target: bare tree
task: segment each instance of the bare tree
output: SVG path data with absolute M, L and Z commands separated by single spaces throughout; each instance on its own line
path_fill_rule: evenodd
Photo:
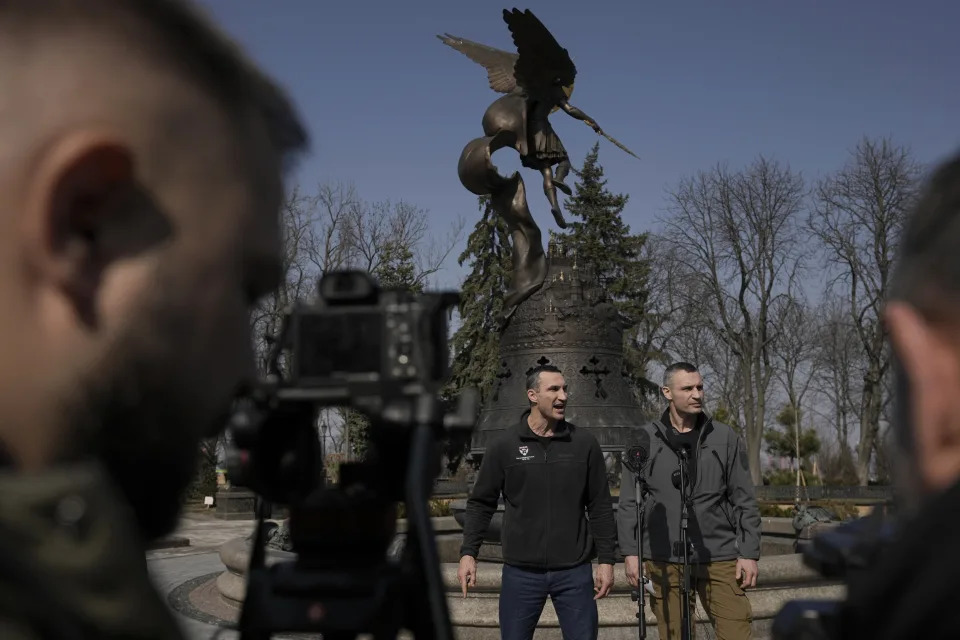
M 852 324 L 848 311 L 849 302 L 838 296 L 828 294 L 818 307 L 816 328 L 817 334 L 817 347 L 814 361 L 816 376 L 816 393 L 824 399 L 830 408 L 829 423 L 838 448 L 837 454 L 844 459 L 853 459 L 850 447 L 851 419 L 855 419 L 860 402 L 859 397 L 862 388 L 856 383 L 863 380 L 864 372 L 861 344 Z
M 282 262 L 281 266 L 284 276 L 283 282 L 273 293 L 261 300 L 251 315 L 255 348 L 258 358 L 258 365 L 261 373 L 265 372 L 272 338 L 278 333 L 286 309 L 296 301 L 304 299 L 313 291 L 316 275 L 315 261 L 316 246 L 320 223 L 317 216 L 315 197 L 304 195 L 296 188 L 286 199 L 281 210 L 281 229 L 283 244 Z
M 777 315 L 780 320 L 780 330 L 777 334 L 771 349 L 776 364 L 775 375 L 782 386 L 789 403 L 797 412 L 797 423 L 801 423 L 801 411 L 805 398 L 814 378 L 814 358 L 816 354 L 817 325 L 810 309 L 802 298 L 795 296 L 781 299 Z
M 462 218 L 455 220 L 446 235 L 441 238 L 431 236 L 429 219 L 425 210 L 403 201 L 395 202 L 384 201 L 372 203 L 357 202 L 347 213 L 344 229 L 345 233 L 346 254 L 344 262 L 351 267 L 374 273 L 382 272 L 400 254 L 405 255 L 411 272 L 409 286 L 415 289 L 423 288 L 428 282 L 430 277 L 437 273 L 461 239 L 464 223 Z
M 867 484 L 884 401 L 884 380 L 890 367 L 890 357 L 880 311 L 887 295 L 888 282 L 903 221 L 916 196 L 922 170 L 904 147 L 896 146 L 886 139 L 876 141 L 864 139 L 855 147 L 849 164 L 818 184 L 815 208 L 808 221 L 808 227 L 819 240 L 826 256 L 836 275 L 832 285 L 846 289 L 847 312 L 860 343 L 866 364 L 860 395 L 857 469 L 860 485 Z
M 668 312 L 657 330 L 663 362 L 687 361 L 696 365 L 704 377 L 707 403 L 715 418 L 729 424 L 739 431 L 742 431 L 743 385 L 739 368 L 728 345 L 720 337 L 715 323 L 709 317 L 710 305 L 704 305 L 702 301 L 711 299 L 706 280 L 689 277 L 690 266 L 679 257 L 685 252 L 684 247 L 670 244 L 667 239 L 659 239 L 659 243 L 671 246 L 668 260 L 659 261 L 661 274 L 668 273 L 667 284 L 662 289 L 669 303 Z
M 314 194 L 306 195 L 296 189 L 285 202 L 280 216 L 284 245 L 283 260 L 284 282 L 273 294 L 262 300 L 253 313 L 251 320 L 260 371 L 265 372 L 272 339 L 277 335 L 286 310 L 297 301 L 311 301 L 317 294 L 317 280 L 328 272 L 350 268 L 368 271 L 378 277 L 402 273 L 404 277 L 390 279 L 389 285 L 403 285 L 417 290 L 423 289 L 440 269 L 460 238 L 464 222 L 455 220 L 444 236 L 435 236 L 426 211 L 406 202 L 369 204 L 362 200 L 353 186 L 345 183 L 321 183 Z M 349 454 L 356 444 L 350 429 L 345 428 L 347 410 L 340 410 L 318 418 L 318 425 L 327 424 L 326 443 L 335 451 Z
M 353 232 L 351 224 L 362 204 L 354 186 L 346 183 L 325 183 L 318 185 L 316 194 L 311 198 L 312 212 L 311 218 L 312 222 L 307 251 L 317 276 L 323 276 L 328 272 L 345 268 L 350 263 L 353 252 Z
M 679 332 L 672 345 L 677 359 L 692 359 L 701 371 L 705 380 L 707 406 L 711 407 L 715 418 L 728 424 L 743 435 L 744 397 L 742 371 L 728 344 L 717 335 L 701 315 L 695 315 L 684 329 Z
M 787 396 L 788 406 L 792 412 L 793 434 L 792 450 L 797 464 L 797 485 L 801 485 L 801 437 L 804 433 L 805 419 L 804 403 L 815 377 L 814 359 L 816 354 L 816 340 L 817 336 L 815 320 L 809 307 L 803 299 L 795 296 L 781 299 L 781 308 L 778 313 L 780 320 L 780 330 L 772 344 L 772 351 L 776 365 L 775 375 Z
M 663 237 L 651 234 L 643 245 L 642 258 L 656 268 L 651 269 L 647 277 L 647 296 L 643 314 L 638 314 L 635 341 L 636 352 L 647 358 L 639 363 L 644 370 L 649 370 L 650 364 L 655 362 L 665 366 L 678 359 L 701 363 L 698 334 L 695 328 L 699 311 L 692 303 L 690 293 L 682 291 L 683 281 L 673 266 L 677 264 L 682 250 Z M 651 386 L 638 396 L 645 412 L 652 413 L 660 406 L 659 385 L 651 379 Z
M 338 255 L 342 260 L 341 266 L 368 271 L 384 286 L 420 291 L 428 285 L 431 277 L 439 271 L 448 256 L 459 242 L 464 225 L 462 218 L 454 221 L 446 235 L 441 238 L 432 236 L 427 211 L 402 201 L 392 204 L 388 201 L 369 203 L 357 200 L 351 202 L 344 212 L 341 238 L 344 248 Z M 355 455 L 363 456 L 366 450 L 369 419 L 356 410 L 345 407 L 338 411 L 341 419 L 339 427 L 343 434 L 345 455 L 349 458 Z
M 700 304 L 704 326 L 720 339 L 731 354 L 743 392 L 742 417 L 752 478 L 756 484 L 761 482 L 760 456 L 770 381 L 774 373 L 771 346 L 778 332 L 777 299 L 789 294 L 799 263 L 796 219 L 802 208 L 804 189 L 802 177 L 776 162 L 762 157 L 744 170 L 735 172 L 719 167 L 684 180 L 670 195 L 670 215 L 665 221 L 665 236 L 683 249 L 684 285 L 701 284 L 707 297 L 690 299 L 691 304 Z
M 459 241 L 463 226 L 462 220 L 456 220 L 442 238 L 431 235 L 427 211 L 405 202 L 368 204 L 361 199 L 352 185 L 341 183 L 324 183 L 317 186 L 315 194 L 305 195 L 298 188 L 286 200 L 280 213 L 284 246 L 283 260 L 284 282 L 274 293 L 262 300 L 252 315 L 255 338 L 261 358 L 265 357 L 268 338 L 275 335 L 285 310 L 295 301 L 312 299 L 316 294 L 316 280 L 331 271 L 352 268 L 375 272 L 401 248 L 412 264 L 412 276 L 420 287 L 441 269 L 446 259 Z

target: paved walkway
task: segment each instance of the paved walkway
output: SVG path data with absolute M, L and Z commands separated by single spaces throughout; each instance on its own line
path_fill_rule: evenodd
M 192 555 L 202 552 L 217 551 L 222 544 L 231 539 L 248 536 L 253 532 L 254 520 L 242 520 L 234 521 L 217 519 L 212 511 L 195 511 L 187 511 L 181 519 L 180 524 L 172 536 L 187 538 L 190 542 L 189 546 L 153 550 L 147 552 L 147 559 L 152 560 L 183 555 Z
M 207 551 L 194 554 L 182 554 L 152 559 L 148 565 L 156 586 L 165 599 L 178 587 L 189 580 L 223 570 L 218 554 Z M 191 640 L 207 640 L 219 632 L 218 638 L 234 640 L 239 636 L 234 632 L 221 629 L 214 625 L 204 623 L 175 611 L 175 615 L 183 628 L 185 637 Z
M 148 568 L 158 589 L 164 598 L 187 581 L 225 570 L 218 554 L 219 547 L 228 540 L 249 535 L 253 530 L 254 520 L 230 521 L 216 519 L 211 511 L 194 511 L 185 513 L 177 530 L 173 535 L 186 538 L 191 543 L 187 546 L 147 551 Z M 226 640 L 235 640 L 238 636 L 235 632 L 221 629 L 214 625 L 204 623 L 176 612 L 188 640 L 207 640 L 219 633 L 217 637 Z

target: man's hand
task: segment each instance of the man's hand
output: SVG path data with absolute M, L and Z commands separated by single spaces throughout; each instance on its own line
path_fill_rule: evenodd
M 614 579 L 613 576 L 613 564 L 599 564 L 595 576 L 595 591 L 597 592 L 594 599 L 598 600 L 607 596 L 612 588 Z
M 741 582 L 741 587 L 745 589 L 751 587 L 755 587 L 758 575 L 758 564 L 756 560 L 739 558 L 736 565 L 736 579 Z
M 462 590 L 463 598 L 466 598 L 468 587 L 476 587 L 476 577 L 477 573 L 476 560 L 473 556 L 465 555 L 460 558 L 458 573 L 458 577 Z
M 624 561 L 625 572 L 626 578 L 629 584 L 634 587 L 638 587 L 639 583 L 640 570 L 639 563 L 639 556 L 625 556 Z

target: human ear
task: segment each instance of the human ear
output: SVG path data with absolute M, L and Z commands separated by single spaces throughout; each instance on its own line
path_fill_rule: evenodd
M 61 139 L 41 156 L 27 190 L 23 208 L 24 217 L 23 232 L 27 259 L 36 280 L 64 294 L 81 316 L 92 323 L 95 309 L 94 299 L 104 270 L 110 258 L 104 247 L 104 230 L 131 197 L 134 175 L 133 159 L 128 147 L 109 135 L 87 132 Z

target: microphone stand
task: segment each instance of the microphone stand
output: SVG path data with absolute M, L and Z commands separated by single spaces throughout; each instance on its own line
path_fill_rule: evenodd
M 642 483 L 641 476 L 641 469 L 638 468 L 634 473 L 635 479 L 635 489 L 638 530 L 638 587 L 631 591 L 631 599 L 638 602 L 638 611 L 636 615 L 638 622 L 638 634 L 639 640 L 645 640 L 647 633 L 646 629 L 643 560 L 644 507 L 641 498 L 642 494 L 641 487 Z
M 688 450 L 681 447 L 679 465 L 680 478 L 681 512 L 680 543 L 682 548 L 682 581 L 681 602 L 682 640 L 692 640 L 693 636 L 690 606 L 691 584 L 688 535 L 687 535 L 689 515 L 689 494 L 688 485 L 689 481 L 687 468 L 688 456 Z

